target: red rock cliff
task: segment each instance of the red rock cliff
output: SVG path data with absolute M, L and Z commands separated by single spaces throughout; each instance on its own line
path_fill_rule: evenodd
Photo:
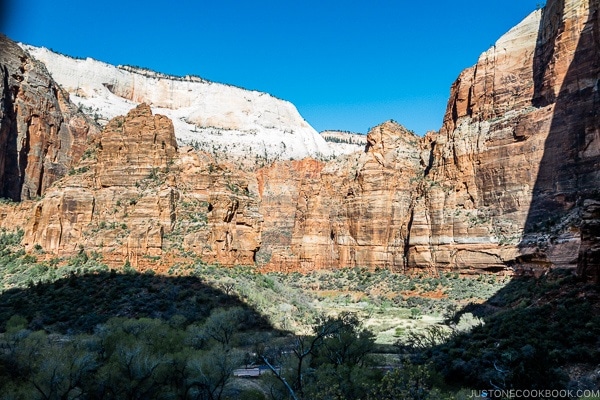
M 127 261 L 139 268 L 165 268 L 178 259 L 192 260 L 198 256 L 208 262 L 218 262 L 225 265 L 252 264 L 260 242 L 260 216 L 257 212 L 257 194 L 249 189 L 248 176 L 225 165 L 216 165 L 210 156 L 194 152 L 188 147 L 178 152 L 171 120 L 163 116 L 152 114 L 149 106 L 142 104 L 123 117 L 117 117 L 109 122 L 73 173 L 57 182 L 34 207 L 33 215 L 26 221 L 24 245 L 30 249 L 38 245 L 51 257 L 77 254 L 82 249 L 103 254 L 105 261 L 113 265 L 122 265 Z
M 295 185 L 292 196 L 281 203 L 294 205 L 287 215 L 295 214 L 293 231 L 289 221 L 285 233 L 285 255 L 271 260 L 271 266 L 279 265 L 284 269 L 352 266 L 356 265 L 390 267 L 397 269 L 457 270 L 466 273 L 501 270 L 517 264 L 529 268 L 552 265 L 576 265 L 583 255 L 587 261 L 579 269 L 595 270 L 600 263 L 600 246 L 592 243 L 597 219 L 596 192 L 600 184 L 599 176 L 598 59 L 598 1 L 556 0 L 549 2 L 545 9 L 534 12 L 481 55 L 476 65 L 464 71 L 453 85 L 442 129 L 416 142 L 389 143 L 376 139 L 378 130 L 390 130 L 386 124 L 370 133 L 368 152 L 330 163 Z M 391 162 L 395 151 L 404 151 L 403 164 Z M 269 236 L 264 237 L 263 246 L 269 246 Z M 265 213 L 265 225 L 270 224 L 269 216 Z M 285 185 L 298 180 L 291 176 Z M 293 176 L 304 176 L 300 170 Z M 582 236 L 584 244 L 579 256 Z
M 414 226 L 421 232 L 411 232 L 410 249 L 414 266 L 423 265 L 424 257 L 437 266 L 463 269 L 482 268 L 493 269 L 515 263 L 530 266 L 573 265 L 577 263 L 581 234 L 580 204 L 600 185 L 598 173 L 598 79 L 600 71 L 598 64 L 598 1 L 550 0 L 544 9 L 534 13 L 500 39 L 491 49 L 482 54 L 477 65 L 463 72 L 452 87 L 451 96 L 441 132 L 431 138 L 432 165 L 426 176 L 440 185 L 424 192 L 416 202 Z
M 0 196 L 16 201 L 28 199 L 43 195 L 53 182 L 65 175 L 78 162 L 86 147 L 88 136 L 99 132 L 99 128 L 82 114 L 68 99 L 68 95 L 53 80 L 43 64 L 33 59 L 14 42 L 0 34 L 0 126 Z
M 311 160 L 287 163 L 277 163 L 258 172 L 261 198 L 261 213 L 264 217 L 262 246 L 257 255 L 264 268 L 287 271 L 364 266 L 371 268 L 382 267 L 398 270 L 405 269 L 405 257 L 404 250 L 410 224 L 411 188 L 421 171 L 418 143 L 419 138 L 391 120 L 369 131 L 367 149 L 362 153 L 355 153 L 325 164 Z
M 408 272 L 450 270 L 466 273 L 492 272 L 519 265 L 528 268 L 579 264 L 580 274 L 600 276 L 600 189 L 600 128 L 599 124 L 600 38 L 598 1 L 552 0 L 506 34 L 454 83 L 441 131 L 419 138 L 392 121 L 372 129 L 365 150 L 326 163 L 308 159 L 275 163 L 254 173 L 242 171 L 231 165 L 216 163 L 210 156 L 187 149 L 177 150 L 169 119 L 151 114 L 145 105 L 111 122 L 71 175 L 54 184 L 26 223 L 26 242 L 29 248 L 39 243 L 50 254 L 73 254 L 80 246 L 103 253 L 116 264 L 127 260 L 141 267 L 152 267 L 154 259 L 161 258 L 164 266 L 181 256 L 226 264 L 257 264 L 265 270 L 293 271 L 354 266 L 379 267 Z

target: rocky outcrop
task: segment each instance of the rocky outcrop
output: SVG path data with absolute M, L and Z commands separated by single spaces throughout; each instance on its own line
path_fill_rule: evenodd
M 12 41 L 0 34 L 0 87 L 1 91 L 0 106 L 0 196 L 15 201 L 30 199 L 44 194 L 53 182 L 65 175 L 79 160 L 87 145 L 88 136 L 93 135 L 99 131 L 98 127 L 80 112 L 69 100 L 69 96 L 52 78 L 42 63 L 35 60 Z
M 599 120 L 597 115 L 598 49 L 597 35 L 598 1 L 549 1 L 545 9 L 533 13 L 499 40 L 491 49 L 482 54 L 477 65 L 463 72 L 452 87 L 451 96 L 441 132 L 431 137 L 432 165 L 426 177 L 440 185 L 423 193 L 416 203 L 414 226 L 421 229 L 421 234 L 412 233 L 409 245 L 413 267 L 421 266 L 430 258 L 432 265 L 463 270 L 496 269 L 513 263 L 528 267 L 577 264 L 580 241 L 580 221 L 578 207 L 586 196 L 583 192 L 598 186 L 596 146 Z
M 179 259 L 192 260 L 199 257 L 208 262 L 216 262 L 226 265 L 254 263 L 254 255 L 260 244 L 260 216 L 257 211 L 257 196 L 244 173 L 231 171 L 228 166 L 217 165 L 211 157 L 184 147 L 178 154 L 172 123 L 167 117 L 152 114 L 149 106 L 142 104 L 129 112 L 126 117 L 117 117 L 109 122 L 73 173 L 55 184 L 42 200 L 35 204 L 33 214 L 26 223 L 24 243 L 28 249 L 39 248 L 50 257 L 72 255 L 82 250 L 100 253 L 110 265 L 122 265 L 127 262 L 140 269 L 153 268 L 160 271 Z
M 125 113 L 137 105 L 144 102 L 150 105 L 154 112 L 169 117 L 173 122 L 177 139 L 181 145 L 190 145 L 224 159 L 234 159 L 246 168 L 255 168 L 276 160 L 295 159 L 306 157 L 329 157 L 331 152 L 327 144 L 313 128 L 306 122 L 291 103 L 257 91 L 246 90 L 235 86 L 211 82 L 195 76 L 175 77 L 140 68 L 124 66 L 114 66 L 91 59 L 76 59 L 55 53 L 47 49 L 23 45 L 34 57 L 44 63 L 52 75 L 82 109 L 102 123 Z
M 441 132 L 425 138 L 432 157 L 425 178 L 428 184 L 422 186 L 414 208 L 414 218 L 408 252 L 410 266 L 474 271 L 503 268 L 519 254 L 516 247 L 521 237 L 537 172 L 537 166 L 543 153 L 544 130 L 548 127 L 549 110 L 532 106 L 533 88 L 533 64 L 541 12 L 536 11 L 505 35 L 490 49 L 481 55 L 477 64 L 463 72 L 452 86 L 450 99 Z
M 98 150 L 96 168 L 96 184 L 103 187 L 120 186 L 130 186 L 162 171 L 172 164 L 177 151 L 177 146 L 172 122 L 166 117 L 161 115 L 153 115 L 149 105 L 143 104 L 128 113 L 127 117 L 121 116 L 110 121 L 97 141 Z
M 264 264 L 263 269 L 288 271 L 361 266 L 372 268 L 383 267 L 402 271 L 405 266 L 404 248 L 410 226 L 411 187 L 422 173 L 420 154 L 417 147 L 418 137 L 399 125 L 390 121 L 372 129 L 367 136 L 367 151 L 352 154 L 326 164 L 308 160 L 286 164 L 275 163 L 270 167 L 259 171 L 259 192 L 261 196 L 261 213 L 265 219 L 263 226 L 262 247 L 257 254 L 259 262 Z

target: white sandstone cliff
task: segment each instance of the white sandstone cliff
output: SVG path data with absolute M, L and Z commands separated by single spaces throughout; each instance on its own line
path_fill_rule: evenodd
M 71 100 L 102 124 L 118 115 L 123 115 L 138 104 L 144 102 L 150 105 L 154 112 L 165 115 L 173 120 L 176 136 L 180 145 L 187 144 L 220 156 L 241 158 L 256 164 L 277 159 L 295 159 L 307 157 L 329 157 L 332 153 L 327 143 L 301 116 L 293 104 L 264 93 L 212 82 L 196 77 L 175 77 L 139 68 L 110 65 L 90 58 L 77 59 L 55 53 L 45 48 L 22 45 L 31 55 L 46 65 L 53 77 L 71 96 Z

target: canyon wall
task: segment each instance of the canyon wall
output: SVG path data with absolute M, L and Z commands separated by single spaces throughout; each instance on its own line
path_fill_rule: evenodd
M 390 121 L 372 129 L 367 136 L 367 151 L 350 154 L 327 163 L 306 160 L 285 165 L 277 163 L 258 172 L 261 198 L 261 210 L 264 217 L 262 247 L 258 253 L 264 269 L 289 271 L 358 266 L 389 268 L 400 271 L 404 266 L 404 250 L 410 224 L 411 189 L 421 172 L 421 160 L 418 148 L 419 138 L 399 125 Z
M 149 104 L 154 112 L 169 117 L 174 124 L 176 137 L 181 145 L 190 145 L 217 156 L 226 153 L 225 158 L 241 163 L 247 168 L 253 168 L 275 160 L 309 157 L 329 157 L 331 152 L 325 141 L 301 116 L 294 105 L 269 94 L 205 80 L 195 76 L 175 77 L 141 68 L 128 66 L 114 66 L 90 58 L 78 59 L 59 54 L 44 48 L 22 45 L 31 55 L 45 64 L 55 80 L 69 93 L 74 101 L 102 124 L 117 116 L 126 114 L 130 109 L 141 103 Z
M 55 181 L 63 176 L 78 162 L 86 147 L 88 136 L 99 132 L 99 128 L 69 101 L 69 96 L 52 78 L 43 64 L 33 58 L 12 41 L 0 34 L 0 127 L 0 197 L 17 201 L 42 196 Z
M 533 268 L 554 265 L 577 265 L 581 242 L 581 208 L 588 191 L 598 187 L 598 129 L 599 125 L 597 96 L 598 68 L 598 1 L 562 0 L 549 2 L 543 10 L 536 11 L 505 35 L 479 59 L 477 65 L 463 72 L 453 86 L 442 130 L 432 140 L 432 167 L 427 175 L 444 187 L 445 194 L 438 190 L 440 200 L 421 208 L 431 221 L 426 225 L 427 235 L 433 242 L 424 251 L 435 256 L 437 266 L 494 268 L 512 264 Z M 424 204 L 434 192 L 430 191 L 418 201 Z M 420 253 L 416 246 L 411 252 Z
M 198 257 L 208 262 L 218 262 L 224 265 L 254 264 L 254 255 L 260 244 L 260 225 L 262 219 L 258 212 L 256 186 L 248 183 L 250 177 L 243 173 L 215 163 L 210 155 L 197 153 L 190 148 L 177 149 L 172 121 L 161 115 L 153 115 L 149 105 L 141 104 L 125 116 L 113 119 L 96 139 L 75 171 L 55 184 L 40 201 L 33 204 L 33 211 L 24 222 L 25 231 L 24 244 L 29 251 L 36 249 L 49 257 L 74 255 L 83 250 L 100 253 L 109 264 L 119 266 L 126 262 L 140 269 L 150 268 L 161 271 L 179 260 L 189 261 Z
M 27 214 L 25 203 L 0 212 L 0 226 L 24 225 L 27 249 L 41 247 L 48 256 L 74 254 L 82 249 L 103 253 L 107 262 L 118 265 L 127 261 L 139 268 L 163 269 L 174 263 L 200 259 L 225 265 L 257 265 L 263 271 L 309 271 L 314 269 L 353 267 L 383 268 L 406 273 L 456 271 L 465 274 L 519 270 L 543 271 L 550 266 L 578 266 L 579 274 L 600 277 L 600 195 L 599 186 L 600 137 L 598 92 L 600 40 L 598 1 L 553 0 L 512 29 L 479 57 L 478 64 L 463 71 L 453 85 L 442 128 L 421 138 L 391 120 L 370 130 L 365 150 L 347 154 L 327 162 L 310 159 L 277 161 L 255 171 L 176 143 L 177 125 L 143 105 L 109 122 L 103 132 L 93 139 L 72 174 L 54 183 L 41 200 L 31 206 L 35 212 Z
M 511 269 L 539 270 L 552 265 L 574 266 L 580 263 L 580 270 L 595 271 L 600 257 L 593 239 L 598 226 L 596 189 L 598 185 L 598 73 L 598 1 L 549 1 L 545 9 L 533 12 L 480 56 L 477 64 L 463 72 L 452 86 L 450 98 L 441 130 L 419 140 L 398 142 L 386 149 L 404 147 L 403 165 L 381 162 L 382 154 L 371 147 L 363 154 L 330 162 L 311 177 L 295 186 L 299 193 L 308 190 L 304 200 L 287 199 L 295 204 L 296 222 L 288 244 L 285 262 L 279 258 L 271 261 L 271 267 L 288 270 L 321 267 L 368 266 L 407 271 L 427 271 L 450 270 L 468 273 L 492 272 Z M 374 129 L 389 130 L 389 124 Z M 585 266 L 579 261 L 585 256 Z
M 284 269 L 305 268 L 315 265 L 337 267 L 356 265 L 414 271 L 454 270 L 463 273 L 517 269 L 540 270 L 552 265 L 579 266 L 580 273 L 594 273 L 600 263 L 600 246 L 594 242 L 598 229 L 598 142 L 599 123 L 598 110 L 598 36 L 598 1 L 565 0 L 549 2 L 545 8 L 532 13 L 481 55 L 476 65 L 464 71 L 453 85 L 442 128 L 407 147 L 404 165 L 388 166 L 373 148 L 358 157 L 353 174 L 341 175 L 352 168 L 350 158 L 329 162 L 313 180 L 322 182 L 309 191 L 308 201 L 298 200 L 295 210 L 297 217 L 290 248 L 299 261 L 283 263 Z M 303 211 L 311 205 L 313 210 L 324 209 L 330 214 Z M 277 260 L 271 266 L 283 264 Z

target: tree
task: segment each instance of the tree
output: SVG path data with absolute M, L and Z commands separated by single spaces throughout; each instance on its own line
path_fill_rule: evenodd
M 414 365 L 406 361 L 403 366 L 387 373 L 378 384 L 368 398 L 370 400 L 423 400 L 429 398 L 429 393 L 431 389 L 429 367 L 424 365 Z
M 233 375 L 234 369 L 238 367 L 242 361 L 243 357 L 240 352 L 222 348 L 217 348 L 210 351 L 190 360 L 189 363 L 187 382 L 188 387 L 190 388 L 188 392 L 191 398 L 211 400 L 220 400 L 227 385 Z
M 331 382 L 328 388 L 347 386 L 352 381 L 351 375 L 355 373 L 355 369 L 365 367 L 368 354 L 372 351 L 374 343 L 374 334 L 366 329 L 363 329 L 360 320 L 352 313 L 343 313 L 338 316 L 321 318 L 313 328 L 313 336 L 295 336 L 287 348 L 273 349 L 258 349 L 257 353 L 277 378 L 284 386 L 289 394 L 294 399 L 309 398 L 316 398 L 315 390 L 307 390 L 306 386 L 313 384 L 318 381 L 318 377 L 336 377 L 337 382 Z M 364 370 L 364 375 L 371 375 Z M 348 391 L 354 390 L 350 386 Z
M 204 334 L 209 338 L 219 342 L 223 348 L 229 347 L 235 335 L 238 331 L 240 326 L 246 317 L 246 313 L 240 306 L 227 309 L 215 309 L 208 318 L 203 327 Z
M 335 318 L 329 318 L 322 322 L 321 326 L 317 326 L 317 331 L 323 332 L 328 331 L 323 337 L 322 341 L 322 345 L 315 349 L 315 363 L 320 364 L 324 364 L 329 363 L 337 366 L 346 365 L 353 365 L 364 366 L 367 356 L 373 349 L 375 339 L 375 335 L 367 329 L 363 328 L 361 322 L 356 315 L 349 313 L 343 313 Z

